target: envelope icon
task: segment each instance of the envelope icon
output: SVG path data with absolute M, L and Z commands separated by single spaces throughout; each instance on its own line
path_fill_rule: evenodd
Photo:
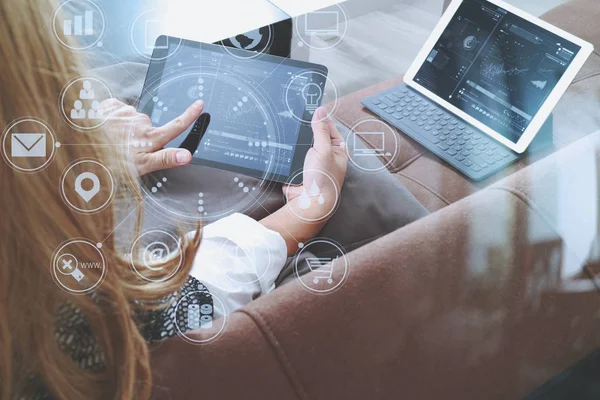
M 11 156 L 14 158 L 21 157 L 25 158 L 46 157 L 46 133 L 11 133 Z

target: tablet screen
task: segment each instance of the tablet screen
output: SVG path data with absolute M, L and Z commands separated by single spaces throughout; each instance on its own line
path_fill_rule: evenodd
M 311 115 L 321 101 L 310 92 L 323 93 L 326 82 L 324 71 L 318 66 L 265 55 L 250 59 L 241 57 L 239 52 L 226 51 L 220 46 L 172 40 L 171 46 L 176 47 L 165 60 L 152 62 L 140 104 L 139 109 L 150 116 L 154 126 L 161 126 L 176 118 L 195 101 L 201 99 L 205 101 L 205 113 L 210 114 L 210 124 L 197 148 L 193 151 L 194 163 L 239 172 L 265 179 L 282 181 L 302 167 L 304 156 L 312 144 Z M 194 127 L 190 127 L 186 132 L 171 142 L 166 147 L 180 147 Z
M 485 0 L 465 0 L 461 5 L 442 35 L 415 76 L 414 81 L 505 137 L 513 143 L 517 143 L 580 51 L 581 47 L 518 16 Z

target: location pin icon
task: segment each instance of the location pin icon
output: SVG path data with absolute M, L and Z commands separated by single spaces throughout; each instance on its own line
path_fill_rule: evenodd
M 87 203 L 95 197 L 100 191 L 100 181 L 97 175 L 89 172 L 84 172 L 77 177 L 75 183 L 75 192 Z M 88 190 L 83 189 L 82 184 L 86 180 L 91 180 L 93 184 L 92 189 Z

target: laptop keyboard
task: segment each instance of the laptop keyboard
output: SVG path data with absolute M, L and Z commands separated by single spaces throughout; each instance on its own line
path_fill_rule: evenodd
M 365 99 L 362 104 L 443 159 L 473 180 L 481 180 L 502 169 L 519 159 L 518 155 L 438 105 L 415 91 L 403 84 L 399 86 Z

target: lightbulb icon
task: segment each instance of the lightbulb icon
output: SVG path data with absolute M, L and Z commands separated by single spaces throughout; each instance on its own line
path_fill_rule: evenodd
M 305 86 L 302 91 L 302 94 L 306 102 L 306 108 L 312 115 L 316 111 L 319 106 L 321 100 L 323 96 L 323 90 L 318 84 L 314 83 L 310 83 Z

